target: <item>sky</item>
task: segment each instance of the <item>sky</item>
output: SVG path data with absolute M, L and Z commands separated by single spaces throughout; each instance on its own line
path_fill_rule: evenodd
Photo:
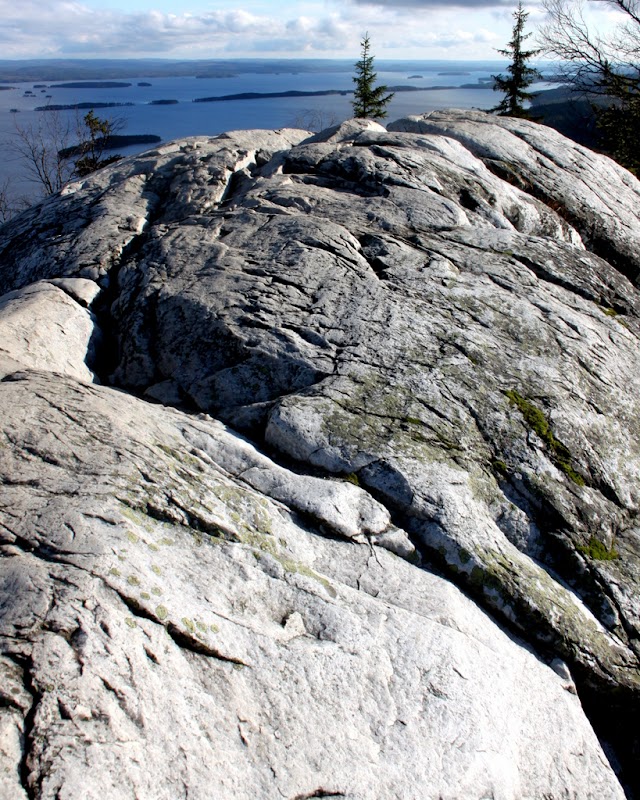
M 496 50 L 505 46 L 510 38 L 516 2 L 509 0 L 374 0 L 283 0 L 83 0 L 0 0 L 0 59 L 53 58 L 148 58 L 209 59 L 232 58 L 358 58 L 362 34 L 369 33 L 375 58 L 472 60 L 500 58 Z M 604 2 L 586 2 L 587 14 L 598 30 L 607 30 L 617 18 Z M 524 5 L 529 14 L 527 30 L 533 32 L 546 16 L 542 7 L 536 1 Z

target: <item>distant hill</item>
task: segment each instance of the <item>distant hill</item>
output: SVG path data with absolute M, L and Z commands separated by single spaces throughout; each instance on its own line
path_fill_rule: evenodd
M 536 94 L 532 101 L 531 112 L 534 119 L 549 126 L 578 143 L 593 149 L 598 149 L 599 137 L 593 105 L 601 105 L 607 101 L 601 96 L 592 95 L 587 96 L 582 93 L 577 93 L 568 86 L 562 86 L 554 89 L 543 91 Z
M 302 59 L 298 60 L 280 59 L 201 60 L 131 59 L 40 59 L 36 60 L 0 60 L 0 82 L 63 81 L 102 81 L 115 79 L 177 77 L 220 78 L 245 73 L 258 73 L 325 72 L 350 70 L 353 65 L 351 60 L 339 61 L 324 59 Z

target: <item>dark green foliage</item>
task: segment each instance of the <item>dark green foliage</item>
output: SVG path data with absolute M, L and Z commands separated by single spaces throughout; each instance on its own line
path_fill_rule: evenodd
M 361 44 L 361 59 L 355 64 L 356 74 L 353 80 L 356 85 L 353 103 L 354 117 L 361 118 L 381 119 L 387 116 L 386 106 L 393 97 L 393 93 L 387 94 L 387 86 L 375 86 L 377 75 L 373 68 L 374 57 L 370 55 L 370 40 L 367 32 Z
M 615 550 L 613 546 L 609 549 L 598 539 L 594 536 L 591 536 L 587 545 L 582 546 L 578 546 L 578 550 L 595 560 L 608 561 L 617 559 L 619 557 L 619 553 Z
M 607 63 L 598 84 L 598 89 L 605 92 L 612 101 L 606 105 L 594 105 L 598 128 L 601 135 L 601 146 L 605 152 L 626 168 L 636 175 L 640 175 L 640 147 L 639 143 L 640 119 L 640 78 L 614 71 Z
M 109 137 L 113 132 L 113 125 L 110 121 L 98 118 L 92 109 L 83 117 L 83 122 L 86 129 L 86 137 L 78 146 L 82 154 L 75 163 L 75 174 L 81 178 L 103 167 L 120 160 L 123 156 L 115 155 L 104 157 L 105 146 Z
M 571 479 L 576 485 L 585 486 L 585 480 L 575 469 L 572 464 L 571 454 L 567 447 L 555 437 L 551 429 L 549 422 L 541 410 L 514 390 L 510 390 L 505 393 L 511 404 L 516 405 L 521 413 L 525 422 L 545 443 L 549 450 L 551 458 L 555 465 Z
M 528 15 L 523 9 L 521 2 L 514 14 L 515 23 L 511 40 L 508 44 L 506 49 L 498 50 L 500 54 L 511 58 L 511 63 L 507 69 L 508 77 L 492 76 L 494 81 L 494 90 L 503 92 L 504 96 L 502 100 L 492 111 L 504 116 L 528 117 L 529 113 L 523 105 L 532 98 L 532 94 L 525 90 L 537 79 L 541 77 L 537 70 L 528 66 L 526 62 L 539 54 L 542 50 L 523 50 L 523 42 L 532 34 L 524 34 L 524 27 Z
M 531 118 L 553 128 L 570 139 L 591 149 L 595 149 L 598 143 L 598 131 L 596 125 L 596 118 L 592 103 L 587 98 L 573 94 L 568 86 L 560 89 L 541 92 L 533 98 L 530 110 Z
M 495 459 L 491 461 L 491 465 L 493 469 L 496 473 L 502 477 L 508 475 L 508 468 L 505 462 L 499 459 Z

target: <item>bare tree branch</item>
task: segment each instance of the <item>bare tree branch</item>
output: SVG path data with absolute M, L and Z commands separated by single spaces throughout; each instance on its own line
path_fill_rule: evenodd
M 584 15 L 585 3 L 581 0 L 544 0 L 543 4 L 548 14 L 548 21 L 540 28 L 539 37 L 541 46 L 547 53 L 572 63 L 582 71 L 591 70 L 597 73 L 607 67 L 614 67 L 618 70 L 625 70 L 637 71 L 638 67 L 636 57 L 640 51 L 640 0 L 592 0 L 618 9 L 630 19 L 620 24 L 612 36 L 608 38 L 590 30 Z
M 122 119 L 111 120 L 99 118 L 91 111 L 82 117 L 76 115 L 75 121 L 56 109 L 40 111 L 36 122 L 23 126 L 16 121 L 13 141 L 8 145 L 22 161 L 29 179 L 38 185 L 45 196 L 57 193 L 73 178 L 87 174 L 119 159 L 122 156 L 105 156 L 105 152 L 109 147 L 109 138 L 125 125 Z
M 592 103 L 604 150 L 633 172 L 640 171 L 640 151 L 637 132 L 640 128 L 640 0 L 591 0 L 619 10 L 623 20 L 610 36 L 604 36 L 590 30 L 584 15 L 585 3 L 581 0 L 545 0 L 544 4 L 548 14 L 548 20 L 541 30 L 540 35 L 545 51 L 562 59 L 565 64 L 564 77 L 573 89 L 582 93 Z
M 15 134 L 13 142 L 10 146 L 22 160 L 30 180 L 41 187 L 43 194 L 48 195 L 58 192 L 72 178 L 74 166 L 72 161 L 59 154 L 70 145 L 73 133 L 71 123 L 57 111 L 48 111 L 39 113 L 37 122 L 26 125 L 15 123 Z
M 10 201 L 9 179 L 6 177 L 0 186 L 0 224 L 3 224 L 11 218 L 12 212 Z

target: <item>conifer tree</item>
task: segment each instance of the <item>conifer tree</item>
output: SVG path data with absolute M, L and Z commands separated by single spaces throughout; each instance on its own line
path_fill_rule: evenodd
M 361 118 L 381 119 L 387 116 L 386 106 L 393 97 L 393 93 L 387 94 L 387 86 L 375 86 L 377 75 L 374 71 L 373 66 L 374 58 L 370 54 L 370 39 L 367 32 L 361 44 L 361 59 L 355 64 L 356 76 L 352 79 L 356 85 L 353 103 L 354 117 Z
M 82 155 L 75 163 L 75 175 L 83 177 L 103 167 L 120 160 L 123 156 L 115 155 L 105 157 L 104 152 L 107 147 L 109 139 L 114 133 L 114 123 L 108 120 L 97 117 L 92 109 L 83 117 L 84 135 L 80 144 L 77 148 Z
M 528 113 L 523 104 L 534 96 L 526 90 L 535 80 L 541 77 L 540 73 L 527 65 L 528 60 L 540 54 L 541 50 L 523 50 L 523 43 L 531 34 L 524 34 L 524 28 L 528 15 L 520 2 L 518 8 L 513 15 L 515 22 L 513 29 L 512 38 L 505 49 L 497 50 L 502 55 L 511 58 L 511 63 L 507 69 L 508 77 L 492 76 L 494 83 L 494 90 L 504 92 L 503 100 L 491 110 L 503 116 L 529 117 Z

